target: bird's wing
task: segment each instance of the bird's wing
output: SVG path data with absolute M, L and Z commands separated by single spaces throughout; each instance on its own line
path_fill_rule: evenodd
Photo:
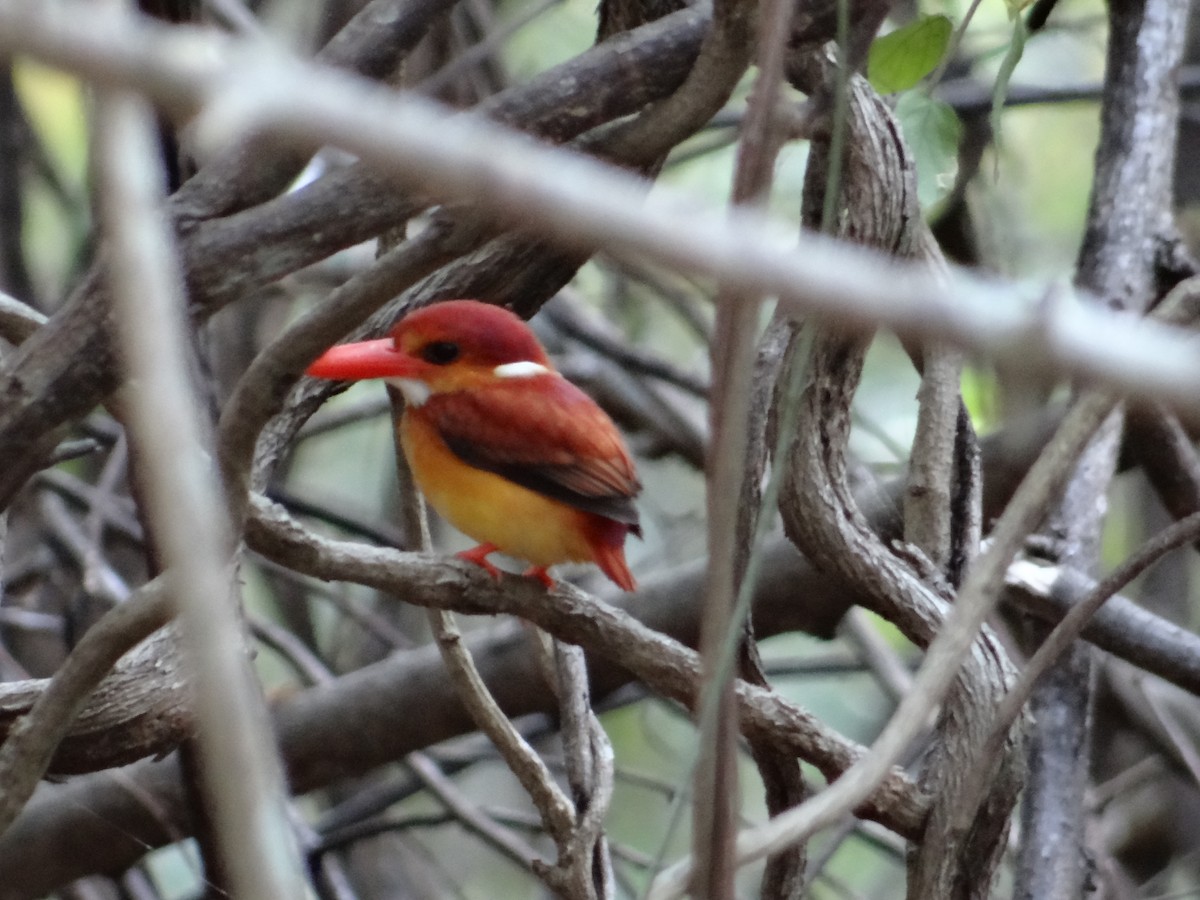
M 496 382 L 464 391 L 436 394 L 420 407 L 419 414 L 433 425 L 451 451 L 469 465 L 497 474 L 515 483 L 561 502 L 627 524 L 637 534 L 639 521 L 633 498 L 642 490 L 635 469 L 617 429 L 606 414 L 582 391 L 556 374 Z

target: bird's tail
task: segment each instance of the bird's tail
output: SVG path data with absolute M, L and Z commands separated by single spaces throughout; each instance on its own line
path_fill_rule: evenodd
M 630 571 L 624 555 L 624 546 L 627 535 L 632 530 L 629 524 L 610 519 L 597 515 L 588 515 L 585 527 L 586 540 L 591 553 L 591 558 L 604 574 L 625 591 L 630 592 L 636 590 L 636 583 Z
M 627 564 L 622 546 L 604 543 L 593 547 L 595 564 L 615 583 L 625 591 L 630 592 L 636 590 L 636 582 Z

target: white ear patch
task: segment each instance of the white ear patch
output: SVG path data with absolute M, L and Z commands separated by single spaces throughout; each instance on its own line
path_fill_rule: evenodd
M 420 407 L 428 400 L 432 392 L 428 385 L 419 380 L 407 378 L 386 378 L 385 382 L 400 390 L 409 406 Z
M 493 370 L 493 374 L 501 378 L 526 378 L 542 374 L 548 374 L 552 370 L 541 364 L 529 361 L 518 361 L 499 365 Z

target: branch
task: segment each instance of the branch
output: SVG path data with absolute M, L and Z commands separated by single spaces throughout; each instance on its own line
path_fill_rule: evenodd
M 759 827 L 742 832 L 738 846 L 740 862 L 760 858 L 805 837 L 835 820 L 871 792 L 882 774 L 888 771 L 926 720 L 927 712 L 944 696 L 997 598 L 1004 574 L 1026 536 L 1040 523 L 1045 504 L 1063 484 L 1079 451 L 1111 408 L 1112 400 L 1095 397 L 1073 409 L 1046 453 L 1039 457 L 992 532 L 992 544 L 979 559 L 961 588 L 954 606 L 930 646 L 909 694 L 904 698 L 869 753 L 835 783 L 805 803 Z M 687 862 L 665 872 L 655 897 L 675 897 L 686 878 Z
M 1162 243 L 1173 235 L 1173 183 L 1180 103 L 1176 74 L 1183 57 L 1189 11 L 1170 0 L 1129 0 L 1108 5 L 1109 38 L 1100 134 L 1086 228 L 1078 259 L 1077 283 L 1107 300 L 1109 305 L 1141 316 L 1159 295 L 1158 264 Z M 1050 898 L 1078 897 L 1087 890 L 1091 868 L 1086 856 L 1088 768 L 1079 762 L 1091 756 L 1093 689 L 1091 649 L 1077 644 L 1060 656 L 1032 690 L 1030 706 L 1034 722 L 1028 753 L 1030 775 L 1022 811 L 1022 841 L 1016 862 L 1014 891 L 1017 895 Z M 1099 567 L 1105 503 L 1115 469 L 1125 414 L 1119 406 L 1082 451 L 1060 501 L 1049 510 L 1047 532 L 1062 545 L 1061 563 L 1089 574 Z M 970 763 L 971 770 L 986 769 L 991 762 L 977 758 Z
M 300 172 L 312 154 L 311 147 L 249 143 L 234 146 L 206 165 L 182 186 L 171 201 L 172 212 L 183 222 L 193 222 L 220 217 L 263 202 L 283 191 Z M 361 9 L 316 56 L 317 61 L 376 80 L 386 79 L 424 36 L 435 19 L 446 14 L 446 0 L 372 0 Z M 265 40 L 257 44 L 266 52 L 271 52 Z
M 259 552 L 285 563 L 295 570 L 327 580 L 347 580 L 404 597 L 407 602 L 473 614 L 511 614 L 527 620 L 562 639 L 594 649 L 637 676 L 660 695 L 695 708 L 701 667 L 696 654 L 606 604 L 600 604 L 565 584 L 553 592 L 553 603 L 547 603 L 545 590 L 516 578 L 505 579 L 503 591 L 486 575 L 460 563 L 441 563 L 420 555 L 322 539 L 305 530 L 269 502 L 257 497 L 253 504 L 254 517 L 246 540 Z M 859 751 L 773 692 L 738 682 L 736 689 L 742 728 L 801 755 L 832 779 Z M 894 799 L 900 773 L 892 772 L 884 796 Z M 430 567 L 446 573 L 430 578 Z
M 458 703 L 436 651 L 426 648 L 392 655 L 389 659 L 283 700 L 275 709 L 277 735 L 295 793 L 303 793 L 369 771 L 425 747 L 471 731 L 476 727 Z M 118 773 L 104 772 L 62 785 L 44 786 L 0 842 L 0 898 L 40 897 L 73 878 L 130 866 L 150 849 L 186 838 L 188 820 L 174 764 L 146 762 Z M 146 755 L 167 753 L 178 741 L 178 732 L 147 734 L 147 727 L 169 726 L 187 711 L 177 691 L 181 679 L 162 665 L 150 641 L 120 664 L 85 712 L 83 722 L 91 731 L 67 740 L 56 759 L 71 763 L 65 771 L 90 771 Z M 829 638 L 848 606 L 861 600 L 841 581 L 813 568 L 778 534 L 765 541 L 763 565 L 755 596 L 755 623 L 761 637 L 798 630 Z M 1118 596 L 1109 601 L 1083 633 L 1088 640 L 1200 695 L 1200 639 Z M 557 705 L 543 685 L 520 629 L 508 629 L 470 642 L 482 675 L 508 716 L 554 712 Z M 665 578 L 647 579 L 636 596 L 605 598 L 628 609 L 648 628 L 694 646 L 699 628 L 695 598 L 703 590 L 704 562 L 696 561 Z M 997 515 L 1012 486 L 1014 470 L 1023 470 L 1048 440 L 1053 421 L 1047 414 L 1037 427 L 993 435 L 982 442 L 989 489 L 988 518 Z M 1083 576 L 1063 572 L 1052 596 L 1044 578 L 1021 590 L 1010 586 L 1004 597 L 1031 614 L 1054 621 L 1094 584 Z M 630 671 L 606 659 L 620 655 L 627 639 L 619 629 L 603 637 L 583 635 L 596 696 L 606 696 L 631 682 Z M 859 499 L 865 514 L 887 539 L 900 536 L 896 516 L 903 483 L 865 487 Z M 0 710 L 26 710 L 41 690 L 40 681 L 0 685 Z M 430 564 L 412 577 L 451 584 L 470 575 L 453 564 Z M 462 591 L 485 598 L 510 587 L 464 581 Z M 531 607 L 546 603 L 544 593 L 526 598 Z M 359 736 L 353 743 L 342 739 L 349 730 Z M 127 697 L 133 708 L 113 703 Z
M 114 92 L 99 103 L 97 154 L 101 219 L 111 243 L 111 288 L 131 380 L 125 395 L 131 428 L 130 440 L 140 459 L 140 480 L 152 537 L 167 566 L 179 611 L 183 644 L 194 681 L 202 786 L 213 812 L 219 849 L 235 895 L 261 898 L 296 898 L 304 891 L 299 857 L 283 802 L 282 780 L 267 727 L 262 695 L 245 656 L 230 563 L 232 543 L 218 485 L 203 451 L 199 408 L 187 382 L 184 304 L 173 246 L 167 235 L 150 110 L 138 97 Z
M 1200 695 L 1200 636 L 1146 610 L 1135 601 L 1122 595 L 1116 595 L 1107 600 L 1083 627 L 1082 637 L 1109 653 L 1194 694 Z M 1027 561 L 1017 561 L 1007 576 L 1006 600 L 1022 612 L 1052 624 L 1061 620 L 1096 589 L 1096 582 L 1085 574 L 1060 567 L 1047 572 L 1046 567 Z
M 644 183 L 595 162 L 541 146 L 466 115 L 449 117 L 441 107 L 415 99 L 347 91 L 320 73 L 297 69 L 293 76 L 306 86 L 302 94 L 217 97 L 206 118 L 209 137 L 253 127 L 294 139 L 328 141 L 354 152 L 407 183 L 418 184 L 450 201 L 472 203 L 505 220 L 517 222 L 567 246 L 603 246 L 613 253 L 632 253 L 708 275 L 747 293 L 777 294 L 790 312 L 814 314 L 843 328 L 880 324 L 904 334 L 937 339 L 1032 370 L 1055 369 L 1139 395 L 1154 395 L 1188 413 L 1200 412 L 1200 399 L 1185 386 L 1200 378 L 1200 367 L 1188 336 L 1157 323 L 1135 321 L 1073 302 L 1067 294 L 1034 304 L 1014 302 L 1014 289 L 955 270 L 944 284 L 921 266 L 900 264 L 820 236 L 805 233 L 798 245 L 758 215 L 742 210 L 720 215 L 663 189 L 646 199 Z
M 763 298 L 721 286 L 715 298 L 715 318 L 710 353 L 714 382 L 707 413 L 712 440 L 705 463 L 708 561 L 701 624 L 701 657 L 706 681 L 698 726 L 698 751 L 692 776 L 694 796 L 704 800 L 692 804 L 692 854 L 709 862 L 694 872 L 691 890 L 700 898 L 732 896 L 736 872 L 733 857 L 739 799 L 733 681 L 739 644 L 753 640 L 745 620 L 750 608 L 736 603 L 739 597 L 748 597 L 753 585 L 742 585 L 756 531 L 760 504 L 753 468 L 747 472 L 755 341 Z M 751 28 L 755 5 L 737 0 L 726 0 L 715 5 L 714 27 L 689 78 L 671 101 L 689 91 L 702 93 L 703 79 L 726 77 L 731 88 L 748 63 L 754 36 L 758 38 L 760 71 L 753 90 L 738 149 L 732 200 L 734 206 L 764 207 L 769 197 L 778 145 L 772 124 L 782 77 L 784 49 L 792 7 L 779 1 L 764 10 L 775 30 L 763 25 L 755 36 Z M 791 763 L 777 760 L 761 768 L 769 793 L 777 793 L 781 786 L 769 780 Z M 797 853 L 781 865 L 796 872 L 803 868 Z M 765 760 L 771 750 L 759 746 L 754 756 Z M 798 781 L 798 772 L 793 772 L 789 784 Z
M 1135 578 L 1172 550 L 1196 540 L 1200 535 L 1200 512 L 1169 526 L 1146 542 L 1141 548 L 1079 599 L 1070 598 L 1071 605 L 1042 642 L 996 710 L 987 741 L 978 756 L 981 763 L 970 768 L 970 785 L 963 790 L 961 807 L 966 810 L 974 809 L 991 775 L 992 765 L 1010 729 L 1029 699 L 1037 682 L 1076 640 L 1103 605 Z M 1071 589 L 1059 590 L 1055 574 L 1065 570 L 1059 566 L 1046 567 L 1027 562 L 1011 569 L 1008 578 L 1010 585 L 1020 584 L 1027 587 L 1032 584 L 1049 585 L 1043 596 L 1056 595 L 1068 597 L 1075 592 Z
M 942 571 L 950 556 L 949 528 L 922 522 L 916 532 L 942 552 L 941 565 L 908 548 L 892 549 L 871 530 L 855 503 L 849 476 L 850 411 L 869 344 L 869 333 L 839 331 L 816 323 L 802 370 L 804 384 L 797 434 L 788 451 L 781 511 L 787 533 L 813 562 L 853 584 L 868 600 L 868 607 L 892 622 L 914 643 L 926 649 L 943 630 L 953 598 Z M 970 636 L 970 649 L 952 664 L 959 671 L 919 703 L 920 682 L 908 693 L 874 749 L 890 766 L 904 757 L 909 742 L 939 706 L 937 741 L 923 762 L 921 783 L 934 800 L 921 845 L 909 856 L 909 896 L 967 896 L 971 883 L 988 881 L 998 861 L 1020 780 L 1010 766 L 990 784 L 992 807 L 958 832 L 944 827 L 952 812 L 962 775 L 958 759 L 967 756 L 985 733 L 982 726 L 1004 689 L 1012 669 L 994 634 L 986 630 Z M 835 139 L 815 143 L 806 174 L 803 213 L 806 221 L 836 222 L 836 232 L 903 257 L 920 255 L 927 236 L 920 219 L 912 159 L 889 110 L 864 80 L 856 76 L 848 83 L 845 119 L 849 152 L 839 151 Z M 950 470 L 950 451 L 937 460 L 918 434 L 913 464 L 923 471 L 913 479 L 931 489 L 933 479 L 946 479 Z M 923 403 L 922 425 L 932 413 L 950 419 L 951 452 L 958 409 L 956 381 L 939 372 L 942 403 Z M 828 806 L 821 817 L 828 824 L 847 813 L 855 795 L 846 786 L 834 785 L 827 793 L 843 792 L 844 807 Z M 937 520 L 947 521 L 951 507 L 948 486 Z M 838 187 L 831 186 L 840 152 L 845 152 Z M 940 367 L 927 357 L 927 376 Z M 890 751 L 883 750 L 888 737 L 896 740 Z
M 1013 302 L 1020 290 L 954 270 L 948 283 L 939 285 L 927 272 L 809 234 L 797 242 L 752 213 L 723 215 L 664 191 L 646 200 L 642 183 L 601 166 L 535 144 L 468 115 L 453 116 L 437 105 L 352 83 L 353 79 L 292 61 L 249 61 L 207 45 L 213 56 L 198 54 L 196 36 L 143 43 L 87 9 L 73 10 L 69 21 L 54 21 L 38 7 L 6 0 L 0 4 L 0 50 L 27 53 L 85 75 L 151 89 L 157 98 L 194 108 L 208 98 L 218 102 L 208 116 L 208 139 L 250 126 L 282 136 L 341 145 L 402 179 L 449 199 L 473 202 L 567 244 L 602 244 L 618 252 L 632 252 L 715 277 L 744 291 L 782 295 L 785 306 L 846 325 L 882 324 L 903 333 L 943 339 L 967 349 L 1032 368 L 1064 371 L 1143 396 L 1157 396 L 1181 410 L 1200 412 L 1200 401 L 1189 386 L 1200 380 L 1200 365 L 1186 336 L 1152 323 L 1131 322 L 1112 313 L 1077 305 L 1061 294 L 1046 302 Z M 271 90 L 243 97 L 242 86 L 261 83 Z
M 602 830 L 612 799 L 614 755 L 612 746 L 592 706 L 585 655 L 582 649 L 538 633 L 543 675 L 550 682 L 558 700 L 564 766 L 574 802 L 575 823 L 568 841 L 561 849 L 559 867 L 565 869 L 572 896 L 584 900 L 612 900 L 614 887 L 610 848 Z
M 710 354 L 714 376 L 708 417 L 713 440 L 705 469 L 708 555 L 701 646 L 709 683 L 705 691 L 719 701 L 705 703 L 713 714 L 701 718 L 701 747 L 695 778 L 695 796 L 711 798 L 694 806 L 694 853 L 716 861 L 695 879 L 692 889 L 703 896 L 723 896 L 733 892 L 737 781 L 732 685 L 734 672 L 749 683 L 770 687 L 755 638 L 751 599 L 760 570 L 759 558 L 764 502 L 775 508 L 781 471 L 772 472 L 773 485 L 764 492 L 762 480 L 768 457 L 767 421 L 780 354 L 769 340 L 759 352 L 756 338 L 764 298 L 723 288 L 718 291 Z M 758 7 L 757 73 L 740 130 L 732 199 L 735 204 L 765 209 L 772 189 L 776 159 L 785 139 L 777 113 L 795 7 L 785 0 L 766 0 Z M 751 740 L 748 747 L 763 782 L 768 813 L 773 816 L 801 802 L 806 793 L 804 774 L 793 757 L 764 741 Z M 767 860 L 760 889 L 764 900 L 793 896 L 802 888 L 806 849 L 798 845 Z
M 459 699 L 467 708 L 475 724 L 493 743 L 513 774 L 529 795 L 541 815 L 545 827 L 561 849 L 572 829 L 574 817 L 571 803 L 558 788 L 550 772 L 538 755 L 514 728 L 488 690 L 463 642 L 453 617 L 445 612 L 431 617 L 431 625 L 435 630 L 435 640 L 450 679 L 455 685 Z M 551 888 L 557 883 L 550 876 L 556 874 L 546 863 L 534 864 Z
M 191 297 L 201 318 L 261 285 L 374 235 L 413 215 L 422 205 L 361 165 L 330 173 L 313 184 L 237 214 L 187 227 L 180 241 Z M 54 427 L 84 414 L 117 385 L 117 367 L 107 324 L 109 301 L 95 266 L 44 331 L 11 362 L 15 376 L 0 413 L 0 501 L 6 501 L 37 467 L 55 442 Z M 558 141 L 632 111 L 680 83 L 697 51 L 707 22 L 706 11 L 689 9 L 609 42 L 496 97 L 481 107 L 486 113 Z M 198 98 L 192 65 L 219 59 L 226 41 L 185 28 L 164 28 L 139 18 L 117 19 L 92 9 L 86 21 L 59 16 L 50 8 L 0 4 L 0 54 L 9 48 L 4 39 L 20 31 L 20 49 L 43 52 L 100 83 L 124 81 L 149 89 L 160 104 L 186 112 L 189 100 Z M 219 198 L 197 204 L 186 188 L 171 205 L 181 224 L 222 204 Z M 211 177 L 203 171 L 192 182 L 212 181 L 220 194 L 232 172 L 218 159 Z M 250 57 L 263 56 L 257 43 L 245 51 Z M 377 2 L 370 8 L 386 16 L 387 3 Z M 220 63 L 206 72 L 220 80 Z M 399 19 L 389 19 L 388 27 L 399 27 Z
M 169 621 L 174 614 L 170 599 L 160 580 L 147 585 L 123 603 L 115 607 L 84 635 L 30 709 L 8 732 L 0 748 L 0 782 L 5 786 L 0 795 L 0 835 L 4 832 L 19 813 L 50 766 L 52 757 L 91 694 L 123 655 Z

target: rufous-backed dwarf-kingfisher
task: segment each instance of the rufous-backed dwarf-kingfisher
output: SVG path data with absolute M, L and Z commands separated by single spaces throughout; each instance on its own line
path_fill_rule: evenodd
M 386 339 L 335 346 L 308 367 L 309 375 L 338 380 L 381 378 L 401 391 L 406 401 L 400 427 L 401 444 L 418 487 L 440 515 L 480 545 L 457 555 L 500 575 L 486 557 L 497 550 L 532 564 L 527 574 L 552 587 L 548 566 L 569 561 L 592 561 L 619 587 L 630 592 L 636 585 L 623 554 L 626 535 L 641 533 L 634 498 L 642 489 L 630 455 L 614 423 L 588 396 L 553 369 L 547 354 L 529 327 L 511 311 L 472 300 L 450 300 L 404 315 Z

